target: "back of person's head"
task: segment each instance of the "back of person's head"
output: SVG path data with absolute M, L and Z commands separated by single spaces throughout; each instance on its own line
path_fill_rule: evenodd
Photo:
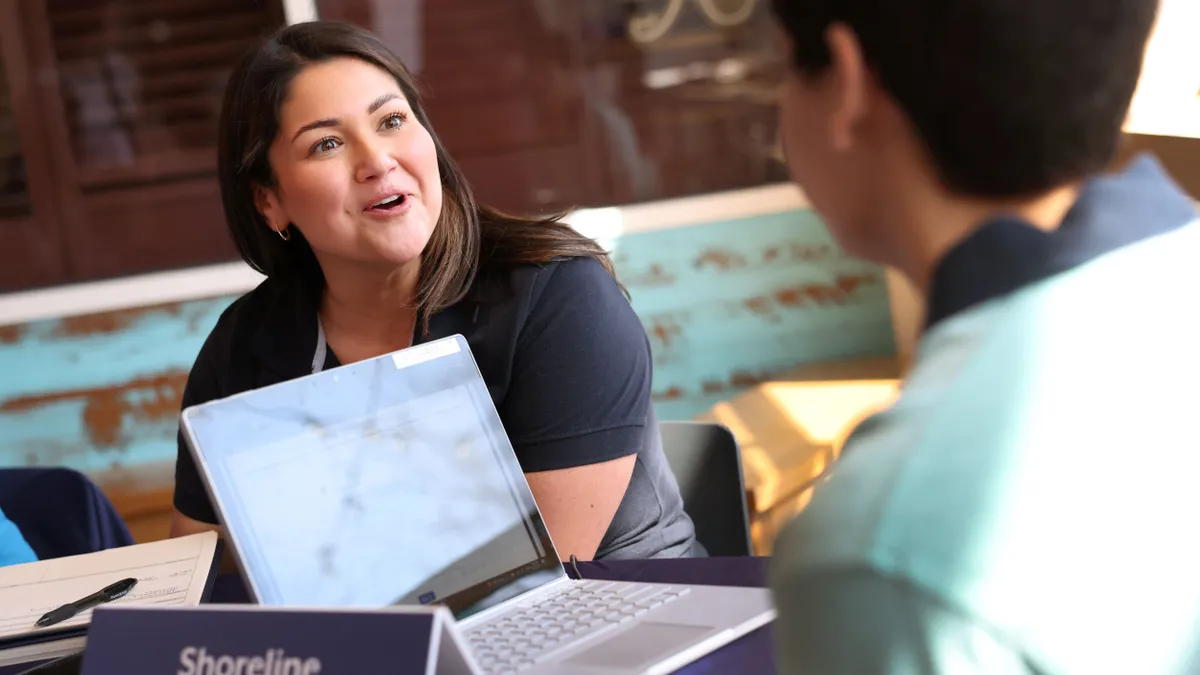
M 774 13 L 791 46 L 790 65 L 795 75 L 813 80 L 823 75 L 832 63 L 826 31 L 841 23 L 857 37 L 863 62 L 877 84 L 895 101 L 927 150 L 934 169 L 948 190 L 970 197 L 1015 198 L 1038 194 L 1102 171 L 1115 155 L 1122 125 L 1139 78 L 1145 45 L 1157 12 L 1158 0 L 772 0 Z

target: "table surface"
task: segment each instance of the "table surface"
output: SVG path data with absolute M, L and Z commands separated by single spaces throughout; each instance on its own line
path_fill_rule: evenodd
M 765 585 L 766 558 L 748 557 L 744 558 L 703 558 L 579 563 L 578 568 L 583 578 L 658 583 L 716 585 L 759 587 Z M 771 628 L 769 623 L 677 671 L 679 675 L 742 673 L 749 675 L 768 675 L 775 672 L 772 649 Z M 241 579 L 236 575 L 221 575 L 216 579 L 209 602 L 238 604 L 248 602 L 248 595 Z M 13 667 L 0 667 L 0 675 L 16 675 L 38 664 L 29 663 Z

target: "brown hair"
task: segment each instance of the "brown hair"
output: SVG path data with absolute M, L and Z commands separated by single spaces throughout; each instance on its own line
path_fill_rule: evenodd
M 427 329 L 430 316 L 466 297 L 482 265 L 539 264 L 572 257 L 594 257 L 613 275 L 611 261 L 601 246 L 558 220 L 561 216 L 524 218 L 508 215 L 478 204 L 461 170 L 445 150 L 425 115 L 414 79 L 396 56 L 372 33 L 349 24 L 319 21 L 286 26 L 249 52 L 231 74 L 224 97 L 219 126 L 218 167 L 222 200 L 230 233 L 241 257 L 253 268 L 271 277 L 293 274 L 314 287 L 323 287 L 324 277 L 309 244 L 295 228 L 288 242 L 273 234 L 255 207 L 254 184 L 274 188 L 275 180 L 267 153 L 279 130 L 280 111 L 292 79 L 308 65 L 339 57 L 357 58 L 385 70 L 394 77 L 417 118 L 433 137 L 443 191 L 443 209 L 422 255 L 417 301 Z

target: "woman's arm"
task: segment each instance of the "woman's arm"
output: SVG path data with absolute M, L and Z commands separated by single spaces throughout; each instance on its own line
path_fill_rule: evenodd
M 168 537 L 172 538 L 212 531 L 217 531 L 223 540 L 224 536 L 223 529 L 218 525 L 199 521 L 191 518 L 175 510 L 172 515 Z M 226 545 L 220 564 L 219 571 L 223 573 L 237 572 L 237 565 L 230 548 Z
M 170 524 L 169 537 L 174 538 L 212 531 L 215 531 L 223 534 L 219 525 L 202 522 L 191 518 L 181 513 L 176 508 L 173 512 Z
M 223 529 L 217 524 L 217 518 L 189 449 L 181 431 L 177 436 L 177 455 L 173 501 L 174 506 L 168 536 L 174 538 L 215 530 L 224 539 Z M 192 368 L 183 394 L 181 407 L 185 408 L 220 397 L 220 392 L 216 382 L 214 360 L 216 345 L 222 343 L 218 333 L 225 327 L 223 316 L 201 350 Z M 226 545 L 219 568 L 222 573 L 238 571 L 230 548 Z
M 174 476 L 173 512 L 169 532 L 169 537 L 179 537 L 209 531 L 221 532 L 215 512 L 209 499 L 193 457 L 180 429 L 177 434 L 177 455 Z M 240 299 L 224 312 L 201 348 L 190 371 L 182 396 L 181 409 L 219 398 L 222 394 L 218 381 L 217 374 L 225 352 L 232 321 L 232 311 L 241 303 Z
M 540 272 L 532 293 L 532 306 L 517 341 L 510 384 L 500 411 L 507 431 L 556 549 L 562 558 L 593 559 L 627 491 L 650 417 L 651 356 L 644 328 L 617 283 L 595 259 L 577 259 L 556 264 Z
M 566 560 L 573 554 L 581 561 L 592 560 L 620 504 L 630 480 L 637 455 L 628 456 L 591 465 L 525 474 L 527 480 L 559 555 Z

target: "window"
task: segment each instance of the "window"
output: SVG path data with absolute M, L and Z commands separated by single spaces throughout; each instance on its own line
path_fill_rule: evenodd
M 357 23 L 376 31 L 421 79 L 433 125 L 475 187 L 481 201 L 514 212 L 545 213 L 576 207 L 614 205 L 761 185 L 787 179 L 776 154 L 775 91 L 780 72 L 765 0 L 658 0 L 581 2 L 570 0 L 287 0 L 292 10 L 310 14 Z M 225 81 L 237 58 L 253 39 L 284 22 L 283 0 L 0 0 L 0 102 L 0 292 L 237 259 L 225 229 L 215 172 L 216 124 Z
M 44 190 L 35 192 L 31 185 L 35 176 L 44 185 L 50 178 L 45 156 L 40 151 L 37 108 L 27 85 L 29 72 L 16 8 L 13 3 L 0 1 L 0 291 L 28 286 L 57 283 L 65 278 L 52 194 Z
M 16 116 L 13 106 L 12 96 L 2 68 L 4 61 L 0 54 L 0 219 L 22 219 L 30 216 L 26 172 L 16 130 Z
M 544 212 L 580 206 L 605 206 L 755 186 L 787 179 L 776 153 L 775 93 L 781 70 L 774 44 L 767 4 L 762 0 L 662 0 L 586 2 L 561 0 L 319 0 L 320 17 L 350 21 L 374 30 L 419 78 L 427 93 L 426 104 L 433 126 L 470 179 L 481 201 L 517 212 Z
M 2 88 L 8 99 L 24 99 L 25 117 L 0 112 L 0 150 L 5 180 L 0 219 L 19 219 L 3 237 L 24 233 L 27 248 L 44 253 L 36 266 L 21 248 L 0 248 L 0 291 L 202 264 L 235 258 L 225 230 L 216 177 L 216 128 L 225 81 L 239 55 L 261 34 L 284 19 L 278 1 L 228 0 L 0 0 L 1 22 L 12 27 L 0 32 L 9 82 L 21 82 L 23 86 Z M 40 174 L 22 167 L 37 156 L 45 158 Z M 13 177 L 29 174 L 24 182 Z

